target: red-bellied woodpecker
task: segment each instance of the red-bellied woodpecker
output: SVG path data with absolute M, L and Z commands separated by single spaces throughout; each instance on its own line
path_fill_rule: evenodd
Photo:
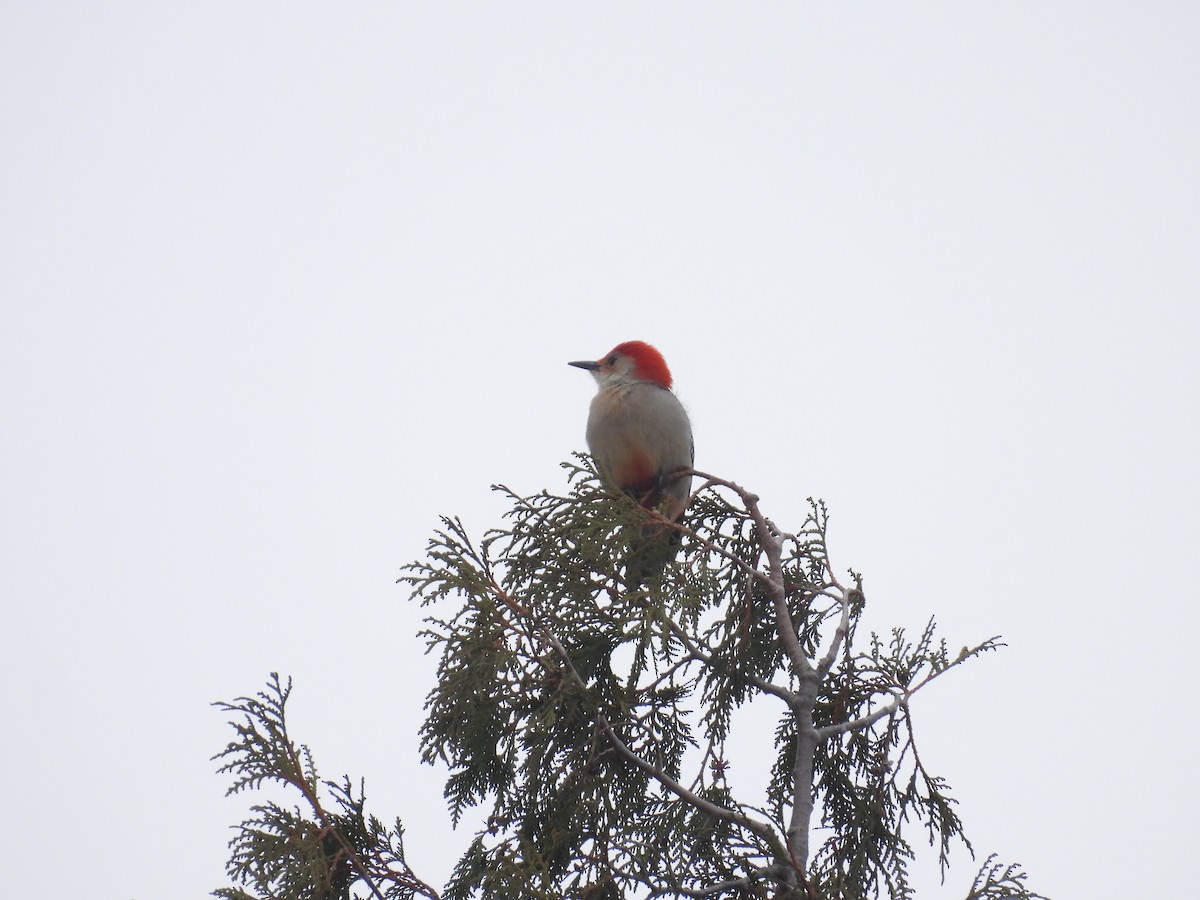
M 694 455 L 691 425 L 683 406 L 671 390 L 672 378 L 662 355 L 652 345 L 639 341 L 626 341 L 597 361 L 576 361 L 568 364 L 591 371 L 598 384 L 598 391 L 591 404 L 586 433 L 588 447 L 601 473 L 612 485 L 637 500 L 645 508 L 658 510 L 663 516 L 675 522 L 686 508 L 690 494 L 691 476 L 677 474 L 692 467 Z M 663 536 L 661 527 L 648 526 L 642 529 L 645 551 L 627 560 L 626 575 L 631 587 L 637 587 L 647 576 L 659 574 L 678 546 L 678 532 Z

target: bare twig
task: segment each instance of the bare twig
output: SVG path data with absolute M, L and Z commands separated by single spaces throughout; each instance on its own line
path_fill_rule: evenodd
M 840 734 L 852 731 L 861 730 L 869 727 L 878 721 L 897 712 L 899 709 L 907 707 L 909 693 L 897 697 L 890 703 L 865 716 L 849 721 L 826 726 L 816 729 L 817 741 L 823 741 Z
M 850 618 L 851 603 L 854 596 L 854 590 L 848 591 L 838 585 L 841 594 L 840 600 L 841 610 L 839 622 L 828 650 L 817 665 L 817 671 L 822 681 L 832 668 L 843 643 L 848 637 Z

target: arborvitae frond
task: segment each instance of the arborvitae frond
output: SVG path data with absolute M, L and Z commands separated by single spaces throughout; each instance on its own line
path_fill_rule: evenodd
M 218 768 L 218 773 L 235 775 L 226 796 L 248 789 L 261 787 L 264 781 L 273 781 L 316 789 L 317 774 L 307 747 L 294 745 L 286 737 L 285 705 L 291 691 L 291 679 L 284 687 L 277 673 L 271 673 L 268 689 L 251 698 L 244 697 L 232 704 L 223 702 L 214 704 L 226 712 L 243 715 L 243 721 L 231 723 L 239 737 L 213 758 L 227 761 Z
M 265 900 L 350 900 L 357 884 L 379 900 L 407 900 L 419 896 L 436 898 L 438 894 L 418 879 L 405 860 L 402 825 L 398 819 L 393 830 L 386 828 L 378 818 L 365 814 L 365 789 L 354 790 L 349 777 L 338 783 L 319 780 L 312 756 L 304 745 L 294 743 L 287 733 L 285 709 L 291 690 L 291 680 L 285 686 L 273 672 L 266 690 L 253 697 L 214 705 L 243 717 L 231 723 L 239 737 L 213 759 L 224 760 L 218 771 L 234 778 L 227 794 L 260 788 L 267 782 L 277 782 L 297 791 L 303 803 L 289 809 L 273 801 L 255 805 L 230 842 L 231 855 L 226 868 L 231 880 L 255 891 Z M 228 887 L 212 892 L 225 900 L 259 900 L 241 887 Z
M 965 900 L 1049 900 L 1042 895 L 1034 892 L 1025 885 L 1027 875 L 1017 863 L 1006 865 L 996 862 L 996 853 L 988 857 L 977 876 Z
M 813 717 L 820 726 L 862 719 L 891 702 L 895 709 L 868 725 L 838 734 L 818 745 L 814 761 L 815 791 L 822 805 L 822 823 L 833 834 L 820 849 L 814 864 L 819 884 L 834 898 L 871 896 L 880 891 L 897 900 L 911 896 L 905 873 L 914 854 L 904 826 L 911 821 L 923 824 L 929 844 L 937 847 L 943 871 L 948 864 L 951 845 L 955 838 L 971 850 L 945 779 L 929 772 L 918 751 L 907 702 L 898 702 L 956 665 L 1001 645 L 993 638 L 950 658 L 944 640 L 937 639 L 935 622 L 931 619 L 915 641 L 901 628 L 894 629 L 888 643 L 872 633 L 868 652 L 846 659 L 830 673 L 828 693 L 819 698 Z M 780 740 L 793 739 L 785 724 L 781 726 Z M 777 766 L 773 786 L 778 791 L 781 772 Z

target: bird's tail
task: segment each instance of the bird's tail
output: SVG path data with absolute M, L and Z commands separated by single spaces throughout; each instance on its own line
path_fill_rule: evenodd
M 682 544 L 682 532 L 662 523 L 640 525 L 631 537 L 631 549 L 625 561 L 626 584 L 631 591 L 646 583 L 660 578 L 668 563 L 674 560 Z M 640 498 L 641 505 L 657 513 L 672 522 L 679 522 L 689 500 L 691 477 L 675 474 L 657 480 L 656 484 Z
M 678 553 L 682 543 L 682 533 L 663 525 L 654 524 L 636 527 L 637 534 L 631 541 L 632 546 L 625 560 L 625 581 L 629 590 L 635 590 L 643 585 L 655 581 L 661 577 L 668 563 L 674 560 Z

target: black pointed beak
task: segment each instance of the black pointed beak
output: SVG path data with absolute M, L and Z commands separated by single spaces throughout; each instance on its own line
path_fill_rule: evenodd
M 570 361 L 568 365 L 591 371 L 597 371 L 600 367 L 600 363 L 593 361 Z

